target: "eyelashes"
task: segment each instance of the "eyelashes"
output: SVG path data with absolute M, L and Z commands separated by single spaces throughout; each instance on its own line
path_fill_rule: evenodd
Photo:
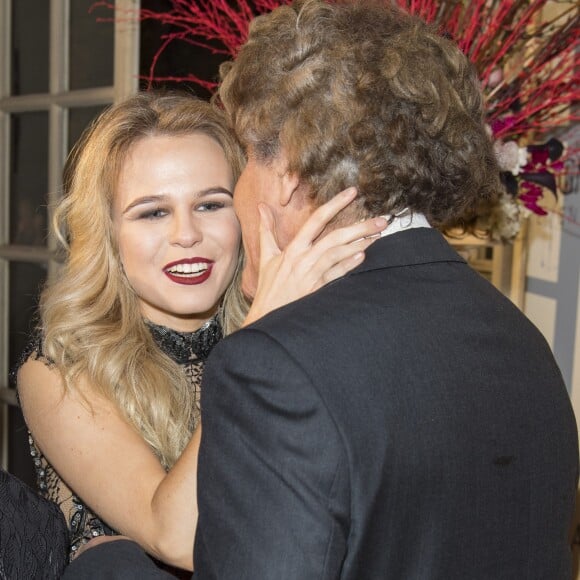
M 160 219 L 171 213 L 170 208 L 160 207 L 155 207 L 143 211 L 137 214 L 137 219 L 142 220 L 150 220 L 152 221 Z M 208 201 L 196 205 L 194 208 L 195 212 L 205 213 L 214 212 L 227 207 L 231 207 L 231 203 L 227 204 L 221 201 Z
M 210 211 L 215 211 L 224 208 L 226 204 L 220 201 L 212 201 L 203 203 L 195 207 L 197 211 L 207 212 Z
M 142 212 L 137 215 L 137 219 L 144 220 L 154 220 L 159 219 L 167 215 L 167 211 L 161 208 L 156 208 Z

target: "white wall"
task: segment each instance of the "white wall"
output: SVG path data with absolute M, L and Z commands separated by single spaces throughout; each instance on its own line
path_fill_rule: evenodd
M 528 242 L 528 256 L 526 272 L 526 290 L 524 311 L 545 335 L 561 368 L 566 384 L 580 416 L 580 202 L 580 178 L 572 175 L 568 180 L 569 193 L 563 195 L 557 203 L 546 193 L 545 204 L 568 219 L 563 219 L 556 212 L 544 217 L 533 216 L 529 217 Z M 580 148 L 580 125 L 576 125 L 560 137 L 571 148 Z M 577 166 L 579 159 L 578 155 L 575 160 Z
M 568 221 L 554 214 L 544 217 L 531 217 L 529 221 L 528 253 L 525 302 L 524 311 L 545 336 L 552 349 L 560 367 L 578 420 L 580 416 L 580 175 L 570 178 L 567 186 L 570 192 L 561 197 L 557 208 Z M 580 125 L 575 125 L 561 137 L 570 148 L 580 148 Z M 576 520 L 574 527 L 576 538 L 580 537 L 580 492 L 577 496 Z M 580 544 L 575 544 L 576 579 L 580 580 Z M 580 154 L 575 154 L 575 165 L 570 162 L 571 172 L 577 170 Z

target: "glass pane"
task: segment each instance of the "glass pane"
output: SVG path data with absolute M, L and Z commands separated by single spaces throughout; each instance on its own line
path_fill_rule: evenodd
M 12 94 L 16 95 L 38 93 L 47 93 L 49 89 L 49 40 L 50 18 L 50 2 L 46 0 L 12 0 L 12 42 L 11 51 L 12 73 Z
M 44 264 L 14 262 L 10 264 L 9 277 L 9 352 L 9 368 L 15 369 L 28 342 L 31 334 L 37 322 L 37 311 L 39 291 L 45 281 L 47 269 Z M 34 476 L 32 463 L 28 448 L 27 433 L 20 410 L 15 408 L 10 408 L 8 420 L 9 437 L 8 458 L 8 466 L 9 470 L 28 483 L 34 485 Z M 15 387 L 14 377 L 11 377 L 11 387 Z
M 113 18 L 110 10 L 90 12 L 90 8 L 95 4 L 94 0 L 75 0 L 70 2 L 70 89 L 72 90 L 113 85 L 114 57 L 114 22 L 97 22 L 99 16 L 108 19 Z
M 47 237 L 47 220 L 48 160 L 48 112 L 32 112 L 11 115 L 10 210 L 10 243 L 28 245 L 45 245 Z
M 30 486 L 36 489 L 36 479 L 33 462 L 30 453 L 28 441 L 28 433 L 20 408 L 9 407 L 8 414 L 8 470 Z
M 74 108 L 69 110 L 68 150 L 70 151 L 85 129 L 107 106 L 92 106 L 94 107 Z
M 30 334 L 34 329 L 38 321 L 37 312 L 39 294 L 46 279 L 47 273 L 47 265 L 43 263 L 11 262 L 9 269 L 9 361 L 11 370 L 15 368 L 28 341 Z

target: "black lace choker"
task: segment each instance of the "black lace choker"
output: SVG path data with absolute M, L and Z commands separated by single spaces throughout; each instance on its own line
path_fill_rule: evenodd
M 213 348 L 223 336 L 221 327 L 215 316 L 209 320 L 200 328 L 193 332 L 179 332 L 163 326 L 146 321 L 146 323 L 150 330 L 155 341 L 161 350 L 175 362 L 179 364 L 185 364 L 201 360 L 205 361 Z

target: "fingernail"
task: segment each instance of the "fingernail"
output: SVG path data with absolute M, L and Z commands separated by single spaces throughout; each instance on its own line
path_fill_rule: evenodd
M 386 219 L 381 217 L 377 218 L 376 218 L 374 223 L 375 223 L 376 226 L 381 228 L 384 229 L 387 227 L 388 223 Z
M 355 187 L 351 187 L 347 189 L 341 194 L 346 198 L 352 198 L 356 197 L 356 191 L 357 191 Z
M 364 257 L 364 252 L 359 252 L 353 255 L 353 260 L 356 261 L 362 261 L 362 260 Z

